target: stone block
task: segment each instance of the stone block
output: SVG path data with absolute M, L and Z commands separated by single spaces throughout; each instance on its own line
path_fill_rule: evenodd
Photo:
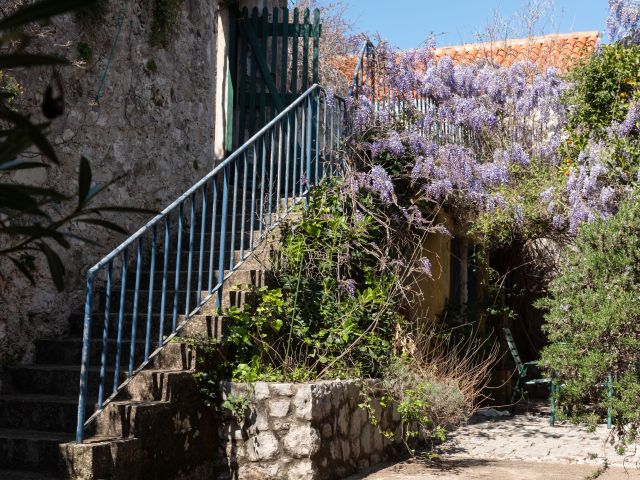
M 287 416 L 290 410 L 290 398 L 278 398 L 276 399 L 271 399 L 269 402 L 269 414 L 271 417 L 280 418 Z
M 361 429 L 364 423 L 367 422 L 366 413 L 363 409 L 358 408 L 355 412 L 352 413 L 350 421 L 350 437 L 354 439 L 359 438 L 361 433 Z
M 344 436 L 348 435 L 349 431 L 349 410 L 348 405 L 344 405 L 340 408 L 337 420 L 338 431 Z
M 316 429 L 308 425 L 299 425 L 295 426 L 292 426 L 287 434 L 284 438 L 284 449 L 295 458 L 299 458 L 310 457 L 316 454 L 320 450 L 321 440 Z
M 311 387 L 310 385 L 301 385 L 298 389 L 293 401 L 295 409 L 295 414 L 298 419 L 307 420 L 313 420 L 313 401 Z
M 256 382 L 254 386 L 253 395 L 253 401 L 259 402 L 270 398 L 270 390 L 268 382 Z
M 288 478 L 292 479 L 301 480 L 316 480 L 316 469 L 315 469 L 312 461 L 308 459 L 304 459 L 295 463 L 289 470 L 288 474 Z
M 280 451 L 278 440 L 272 432 L 260 432 L 260 433 L 250 438 L 247 442 L 247 456 L 251 462 L 259 461 L 274 460 Z
M 343 459 L 349 459 L 351 454 L 351 446 L 349 440 L 344 439 L 346 440 L 341 440 L 342 456 Z
M 367 422 L 363 427 L 361 431 L 360 439 L 362 451 L 362 453 L 368 455 L 372 453 L 373 443 L 373 438 L 374 430 L 370 423 Z
M 295 388 L 294 384 L 288 383 L 270 383 L 269 388 L 272 395 L 277 396 L 285 396 L 289 397 L 293 396 L 295 392 Z

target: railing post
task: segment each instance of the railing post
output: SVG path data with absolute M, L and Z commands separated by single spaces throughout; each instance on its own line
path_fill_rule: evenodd
M 313 104 L 311 95 L 309 95 L 306 104 L 306 123 L 305 127 L 307 131 L 305 136 L 306 144 L 306 149 L 305 153 L 306 161 L 306 174 L 304 178 L 306 179 L 306 201 L 308 205 L 310 196 L 311 180 L 312 176 L 311 171 L 311 159 L 312 127 L 313 120 L 312 109 Z
M 223 170 L 222 208 L 221 211 L 221 224 L 219 250 L 218 271 L 218 292 L 217 307 L 218 309 L 222 308 L 223 292 L 222 284 L 224 277 L 224 267 L 226 231 L 228 207 L 229 185 L 229 172 L 228 174 L 229 167 L 225 166 Z
M 88 385 L 88 376 L 90 345 L 91 320 L 94 288 L 94 275 L 92 271 L 89 271 L 86 286 L 86 294 L 83 333 L 83 342 L 80 374 L 79 397 L 77 417 L 76 438 L 76 443 L 83 443 L 84 425 L 85 405 Z

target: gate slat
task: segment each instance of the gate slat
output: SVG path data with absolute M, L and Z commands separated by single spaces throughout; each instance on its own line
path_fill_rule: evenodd
M 289 24 L 289 12 L 288 8 L 283 8 L 283 16 L 282 25 L 283 29 L 282 44 L 282 56 L 281 60 L 282 62 L 281 85 L 281 92 L 285 103 L 289 103 L 287 92 L 287 85 L 288 63 L 288 44 L 289 32 L 288 28 Z
M 293 28 L 292 51 L 291 84 L 290 82 L 291 96 L 291 101 L 297 97 L 298 69 L 299 27 L 299 9 L 295 7 L 293 15 Z
M 256 130 L 256 91 L 258 86 L 257 57 L 255 50 L 252 45 L 250 59 L 251 57 L 250 72 L 250 90 L 249 94 L 250 98 L 248 116 L 249 138 Z M 257 7 L 253 7 L 252 12 L 250 25 L 254 33 L 257 29 L 258 25 L 258 17 L 259 13 Z M 245 32 L 249 31 L 245 28 Z
M 303 51 L 302 68 L 301 91 L 304 91 L 308 86 L 309 55 L 309 38 L 310 16 L 310 12 L 308 8 L 304 9 L 303 26 Z
M 271 70 L 274 82 L 277 88 L 278 82 L 277 66 L 278 50 L 278 36 L 277 31 L 278 27 L 279 9 L 275 6 L 273 10 L 271 27 L 272 25 L 271 40 Z M 279 93 L 276 91 L 270 91 L 270 99 L 269 106 L 272 119 L 276 114 L 275 97 Z M 286 104 L 286 102 L 281 102 L 282 104 Z
M 313 34 L 313 63 L 312 70 L 313 68 L 312 76 L 313 79 L 312 83 L 319 83 L 319 50 L 320 28 L 320 11 L 317 7 L 314 11 Z
M 266 99 L 267 85 L 272 85 L 271 73 L 268 67 L 268 36 L 269 14 L 268 9 L 264 6 L 262 13 L 262 31 L 263 33 L 261 41 L 262 45 L 262 59 L 264 62 L 260 69 L 262 81 L 260 83 L 260 108 L 258 117 L 259 121 L 258 129 L 267 124 Z M 273 89 L 269 88 L 270 92 Z
M 246 121 L 245 116 L 247 105 L 248 82 L 247 75 L 247 41 L 242 28 L 240 28 L 239 31 L 240 42 L 239 67 L 239 75 L 238 104 L 238 133 L 237 138 L 238 144 L 242 144 L 245 140 L 245 135 Z M 247 7 L 244 7 L 240 18 L 240 22 L 245 23 L 248 21 L 249 16 Z

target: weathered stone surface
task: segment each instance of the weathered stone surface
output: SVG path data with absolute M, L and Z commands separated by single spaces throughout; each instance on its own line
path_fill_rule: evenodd
M 349 410 L 348 405 L 345 405 L 340 409 L 337 423 L 338 425 L 339 433 L 342 435 L 347 435 L 349 432 Z
M 261 478 L 272 480 L 283 478 L 293 479 L 334 480 L 355 473 L 361 468 L 389 459 L 393 442 L 386 441 L 377 427 L 369 422 L 368 413 L 358 406 L 362 398 L 359 391 L 351 382 L 330 381 L 313 384 L 264 384 L 259 386 L 258 391 L 263 393 L 252 398 L 255 402 L 249 417 L 252 423 L 245 426 L 245 439 L 236 441 L 235 448 L 238 465 L 250 464 L 238 470 L 249 478 Z M 375 415 L 387 429 L 395 430 L 399 424 L 392 421 L 393 413 L 390 407 L 383 408 L 374 403 Z M 241 456 L 246 449 L 246 458 Z
M 360 437 L 362 425 L 366 422 L 366 412 L 362 409 L 358 408 L 355 412 L 352 413 L 350 421 L 350 436 L 355 439 Z
M 367 455 L 372 454 L 373 440 L 373 429 L 370 423 L 367 422 L 363 427 L 361 433 L 360 437 L 362 452 Z
M 315 480 L 316 478 L 315 474 L 316 470 L 311 460 L 305 459 L 293 465 L 289 471 L 289 478 L 299 480 Z
M 285 396 L 290 397 L 294 394 L 295 390 L 294 384 L 288 383 L 270 383 L 269 388 L 273 396 Z
M 270 432 L 260 432 L 260 433 L 250 438 L 247 443 L 247 454 L 250 461 L 259 461 L 272 460 L 276 457 L 280 450 L 277 438 Z
M 294 403 L 296 418 L 303 420 L 312 420 L 313 416 L 313 401 L 311 387 L 310 385 L 302 385 L 298 387 L 298 390 L 294 398 Z
M 270 397 L 270 393 L 269 384 L 266 382 L 257 382 L 254 384 L 253 399 L 257 402 L 271 398 Z
M 260 409 L 255 409 L 251 412 L 250 416 L 253 422 L 249 428 L 253 431 L 258 432 L 265 431 L 270 429 L 268 418 L 266 414 L 267 413 Z
M 320 450 L 321 440 L 316 429 L 308 425 L 302 425 L 293 427 L 292 427 L 284 438 L 284 446 L 287 452 L 296 458 L 310 457 L 314 455 Z
M 269 415 L 272 417 L 281 418 L 287 416 L 290 410 L 290 402 L 289 398 L 280 398 L 276 399 L 271 399 L 269 403 Z
M 122 12 L 122 2 L 102 2 L 104 8 L 91 22 L 71 14 L 52 18 L 50 26 L 37 30 L 30 47 L 35 51 L 52 54 L 72 61 L 59 71 L 64 90 L 64 113 L 52 122 L 49 136 L 60 159 L 60 166 L 46 172 L 42 169 L 19 172 L 17 178 L 31 185 L 57 189 L 64 194 L 73 195 L 81 154 L 90 159 L 94 180 L 102 184 L 119 176 L 123 176 L 98 203 L 140 207 L 161 210 L 208 172 L 214 166 L 213 147 L 216 65 L 216 13 L 219 1 L 195 0 L 181 3 L 175 18 L 174 34 L 165 49 L 151 43 L 152 3 L 139 1 L 127 3 L 126 20 L 119 43 L 114 40 Z M 41 279 L 37 289 L 27 287 L 29 281 L 3 264 L 3 274 L 12 281 L 3 286 L 3 303 L 0 315 L 0 357 L 7 352 L 29 362 L 33 353 L 32 341 L 45 336 L 56 337 L 67 328 L 70 313 L 82 303 L 86 268 L 94 264 L 123 240 L 123 236 L 92 225 L 79 225 L 73 233 L 98 241 L 96 245 L 84 244 L 59 251 L 67 271 L 65 291 L 58 293 L 52 282 Z M 51 80 L 51 69 L 42 67 L 11 71 L 25 92 L 16 98 L 16 106 L 38 123 L 43 120 L 41 109 L 42 95 Z M 133 233 L 151 217 L 120 212 L 114 221 Z M 92 49 L 94 60 L 89 64 L 76 61 L 79 42 L 84 42 Z M 105 82 L 98 102 L 95 97 L 104 74 Z M 38 270 L 45 272 L 46 266 L 37 258 Z M 152 59 L 155 66 L 152 72 L 147 66 Z M 112 52 L 114 60 L 106 67 Z

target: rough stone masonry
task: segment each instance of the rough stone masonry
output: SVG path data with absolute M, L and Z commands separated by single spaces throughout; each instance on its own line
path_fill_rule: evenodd
M 277 480 L 285 479 L 308 480 L 339 479 L 396 456 L 401 452 L 402 427 L 397 409 L 393 406 L 383 408 L 374 400 L 372 406 L 378 426 L 374 426 L 367 411 L 360 406 L 364 399 L 359 388 L 354 382 L 336 380 L 302 384 L 257 382 L 252 386 L 230 383 L 222 384 L 226 399 L 232 394 L 235 398 L 250 395 L 250 407 L 245 419 L 240 424 L 230 415 L 221 425 L 219 432 L 220 446 L 218 456 L 220 462 L 218 479 L 239 478 L 246 480 Z M 383 430 L 396 433 L 392 439 L 384 437 Z

